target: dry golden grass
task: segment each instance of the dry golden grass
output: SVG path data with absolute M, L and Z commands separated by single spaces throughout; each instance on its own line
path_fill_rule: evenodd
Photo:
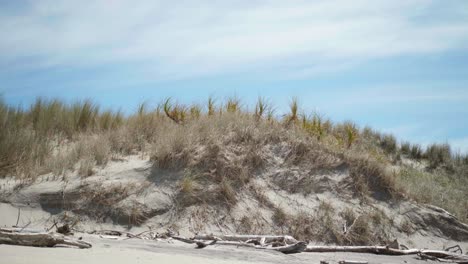
M 419 145 L 403 144 L 399 146 L 394 136 L 381 134 L 369 128 L 360 129 L 350 122 L 334 124 L 319 114 L 304 115 L 296 98 L 291 101 L 289 112 L 281 117 L 274 116 L 274 108 L 266 99 L 260 98 L 252 112 L 247 111 L 238 97 L 230 97 L 225 103 L 209 98 L 205 106 L 197 104 L 183 105 L 169 98 L 153 109 L 146 103 L 141 104 L 135 113 L 126 116 L 120 111 L 100 110 L 99 106 L 89 100 L 69 104 L 56 100 L 39 99 L 28 108 L 12 107 L 0 101 L 0 177 L 12 176 L 30 183 L 39 175 L 51 172 L 57 177 L 74 172 L 85 177 L 90 175 L 96 166 L 105 166 L 110 159 L 123 155 L 141 153 L 150 155 L 155 167 L 165 170 L 184 171 L 193 176 L 193 190 L 189 191 L 188 185 L 182 188 L 182 193 L 196 193 L 198 183 L 209 186 L 215 195 L 232 206 L 237 200 L 236 194 L 249 184 L 250 180 L 268 167 L 273 159 L 272 155 L 283 155 L 285 160 L 284 166 L 308 168 L 328 168 L 344 162 L 348 166 L 356 193 L 363 197 L 372 196 L 376 198 L 398 198 L 403 193 L 416 200 L 435 204 L 445 208 L 466 221 L 468 213 L 459 208 L 468 208 L 462 201 L 468 201 L 466 186 L 468 157 L 461 155 L 455 157 L 447 145 L 432 145 L 424 152 Z M 388 170 L 389 166 L 396 164 L 400 156 L 429 164 L 428 171 L 406 170 L 399 174 Z M 281 153 L 272 153 L 276 146 L 284 146 Z M 449 195 L 442 195 L 448 188 L 452 190 Z M 445 198 L 438 200 L 437 195 Z
M 432 172 L 422 171 L 412 168 L 406 168 L 400 171 L 397 184 L 409 194 L 414 199 L 419 202 L 435 205 L 445 209 L 453 214 L 463 222 L 468 223 L 468 194 L 466 186 L 468 186 L 468 179 L 466 169 L 457 168 L 460 170 L 453 173 L 449 173 L 442 169 L 437 170 Z

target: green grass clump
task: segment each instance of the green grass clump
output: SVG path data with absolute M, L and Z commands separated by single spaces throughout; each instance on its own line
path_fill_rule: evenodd
M 396 138 L 393 135 L 387 134 L 383 136 L 380 142 L 380 144 L 382 148 L 386 153 L 391 154 L 395 154 L 397 151 L 397 142 Z
M 427 159 L 429 162 L 429 166 L 434 169 L 442 165 L 449 165 L 449 164 L 452 160 L 452 155 L 450 145 L 446 144 L 431 144 L 427 149 L 424 154 Z
M 292 98 L 289 105 L 290 111 L 286 116 L 286 120 L 285 120 L 288 125 L 294 124 L 298 122 L 299 120 L 300 115 L 299 114 L 300 109 L 298 100 L 295 96 L 294 98 Z

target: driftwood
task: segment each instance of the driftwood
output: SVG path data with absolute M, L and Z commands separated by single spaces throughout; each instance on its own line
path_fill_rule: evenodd
M 296 242 L 295 244 L 283 246 L 275 247 L 260 245 L 256 243 L 250 243 L 248 242 L 261 240 L 262 241 L 268 241 L 265 237 L 268 237 L 269 241 L 274 241 L 272 238 L 273 236 L 221 236 L 227 240 L 220 240 L 220 238 L 212 236 L 196 236 L 192 239 L 188 239 L 183 237 L 178 236 L 174 236 L 171 238 L 187 243 L 192 244 L 196 243 L 198 248 L 203 248 L 209 245 L 215 245 L 213 244 L 221 245 L 225 245 L 242 247 L 246 247 L 258 249 L 273 250 L 281 252 L 285 254 L 289 254 L 303 252 L 307 246 L 306 242 Z M 235 237 L 234 240 L 246 240 L 246 242 L 242 241 L 230 241 L 227 239 L 232 239 L 232 237 Z M 204 242 L 204 240 L 214 240 L 210 243 Z M 285 237 L 280 237 L 283 239 Z
M 31 229 L 25 228 L 18 228 L 14 227 L 12 228 L 0 228 L 0 232 L 13 233 L 44 233 L 44 230 Z
M 463 254 L 463 252 L 460 246 L 458 245 L 454 245 L 456 246 L 452 246 L 445 249 L 445 251 L 452 252 L 452 253 L 456 253 Z
M 389 247 L 383 246 L 308 246 L 303 252 L 339 252 L 362 253 L 367 253 L 387 255 L 405 255 L 416 254 L 421 251 L 418 249 L 403 250 L 395 249 Z
M 197 241 L 190 239 L 178 236 L 172 236 L 172 240 L 173 239 L 183 242 L 187 243 L 192 244 L 196 243 Z
M 337 262 L 340 264 L 368 264 L 368 262 L 366 261 L 356 261 L 348 260 L 345 260 Z
M 298 242 L 298 241 L 291 236 L 283 236 L 261 235 L 223 235 L 219 236 L 207 235 L 197 235 L 192 239 L 199 240 L 215 240 L 232 241 L 243 242 L 252 241 L 254 240 L 259 242 L 262 244 L 266 244 L 274 242 L 284 242 L 287 244 L 294 244 Z
M 425 259 L 432 259 L 444 262 L 461 263 L 468 263 L 468 256 L 446 251 L 419 249 L 398 249 L 387 246 L 309 246 L 304 242 L 297 242 L 293 237 L 287 236 L 267 236 L 245 235 L 224 235 L 219 237 L 211 235 L 197 235 L 193 238 L 189 239 L 177 236 L 172 236 L 172 238 L 183 242 L 192 244 L 196 243 L 201 248 L 205 247 L 210 244 L 203 242 L 213 240 L 212 244 L 223 245 L 228 245 L 242 247 L 246 247 L 258 249 L 275 250 L 287 254 L 303 252 L 338 252 L 361 253 L 367 253 L 383 255 L 391 255 L 395 256 L 404 255 L 417 255 Z M 283 242 L 287 245 L 277 247 L 271 246 L 279 241 Z M 286 244 L 294 241 L 296 241 L 292 244 Z
M 468 256 L 454 253 L 446 251 L 437 250 L 419 249 L 411 249 L 405 250 L 393 249 L 388 247 L 382 246 L 308 246 L 303 252 L 339 252 L 362 253 L 367 253 L 383 255 L 417 255 L 423 259 L 428 259 L 437 260 L 443 262 L 464 263 L 468 263 Z
M 162 238 L 171 238 L 185 243 L 196 244 L 198 248 L 204 248 L 213 244 L 230 246 L 245 247 L 256 249 L 273 250 L 287 254 L 303 252 L 338 252 L 361 253 L 368 253 L 382 255 L 391 255 L 395 256 L 404 255 L 417 255 L 421 258 L 454 263 L 468 263 L 468 256 L 449 251 L 420 249 L 399 249 L 392 246 L 308 246 L 305 242 L 299 241 L 290 236 L 258 235 L 223 235 L 219 236 L 209 235 L 196 235 L 192 238 L 187 238 L 176 235 L 173 231 L 168 230 L 168 232 L 163 234 L 151 234 L 151 239 Z M 64 238 L 42 233 L 29 233 L 24 235 L 50 236 L 52 246 L 57 244 L 72 245 L 84 248 L 88 248 L 92 245 L 82 241 L 73 241 L 65 240 Z M 141 238 L 142 235 L 152 231 L 146 231 L 136 235 L 126 232 L 110 230 L 104 230 L 100 231 L 94 231 L 90 234 L 101 234 L 117 236 L 125 235 L 129 238 Z M 19 228 L 6 230 L 0 228 L 0 243 L 5 243 L 2 239 L 2 235 L 18 232 Z M 447 249 L 461 252 L 460 246 L 455 246 Z M 51 246 L 47 243 L 38 241 L 37 246 Z M 353 263 L 353 261 L 345 261 L 342 263 Z
M 290 254 L 303 252 L 306 248 L 308 243 L 300 241 L 302 242 L 297 242 L 296 244 L 284 246 L 276 247 L 266 247 L 256 246 L 256 248 L 261 249 L 268 249 L 277 251 L 281 252 L 285 254 Z
M 52 247 L 58 245 L 63 245 L 74 246 L 80 248 L 90 248 L 93 246 L 86 242 L 78 240 L 73 240 L 66 238 L 62 235 L 57 234 L 41 233 L 22 233 L 11 231 L 10 232 L 0 231 L 0 244 L 19 245 L 25 246 L 42 247 Z
M 196 242 L 197 246 L 198 249 L 199 247 L 199 249 L 207 247 L 207 246 L 216 244 L 217 240 L 213 240 L 213 241 L 209 243 L 201 242 L 203 241 L 198 241 Z

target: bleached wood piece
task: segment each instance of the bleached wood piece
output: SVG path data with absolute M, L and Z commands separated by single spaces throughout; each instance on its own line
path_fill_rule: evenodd
M 381 254 L 386 255 L 405 255 L 416 254 L 421 251 L 418 249 L 414 249 L 404 250 L 394 249 L 384 246 L 308 246 L 303 252 L 340 252 L 363 253 Z
M 249 240 L 253 240 L 262 241 L 264 244 L 269 243 L 276 241 L 283 241 L 287 243 L 288 244 L 294 244 L 298 242 L 296 239 L 291 236 L 286 236 L 264 235 L 219 235 L 221 236 L 207 235 L 201 234 L 199 235 L 195 235 L 194 239 L 197 240 L 215 240 L 232 241 L 245 242 Z
M 25 246 L 42 247 L 52 247 L 58 245 L 63 245 L 74 246 L 80 248 L 90 248 L 93 246 L 86 242 L 78 240 L 73 240 L 66 238 L 62 235 L 57 234 L 41 233 L 30 233 L 8 232 L 0 231 L 0 244 L 19 245 Z
M 424 257 L 428 257 L 436 259 L 440 261 L 447 261 L 455 263 L 468 263 L 468 256 L 445 251 L 438 250 L 418 249 L 410 249 L 406 250 L 394 249 L 388 247 L 382 246 L 308 246 L 303 252 L 338 252 L 361 253 L 367 253 L 383 255 L 419 255 L 424 258 Z
M 348 260 L 345 260 L 337 262 L 340 264 L 368 264 L 368 262 L 366 261 L 356 261 Z

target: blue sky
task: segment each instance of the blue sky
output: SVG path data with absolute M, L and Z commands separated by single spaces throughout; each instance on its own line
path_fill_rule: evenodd
M 433 142 L 449 142 L 455 150 L 468 153 L 468 1 L 445 1 L 414 0 L 396 1 L 363 0 L 345 1 L 185 1 L 127 0 L 67 1 L 45 0 L 0 0 L 0 93 L 9 104 L 28 106 L 37 96 L 70 100 L 91 98 L 105 107 L 121 108 L 126 111 L 133 111 L 139 102 L 146 101 L 155 104 L 165 97 L 172 96 L 183 102 L 203 102 L 210 95 L 220 99 L 235 95 L 251 106 L 259 95 L 269 98 L 279 112 L 284 112 L 291 97 L 297 96 L 306 112 L 317 111 L 335 121 L 352 120 L 362 126 L 368 125 L 382 131 L 394 133 L 400 139 L 425 144 Z

